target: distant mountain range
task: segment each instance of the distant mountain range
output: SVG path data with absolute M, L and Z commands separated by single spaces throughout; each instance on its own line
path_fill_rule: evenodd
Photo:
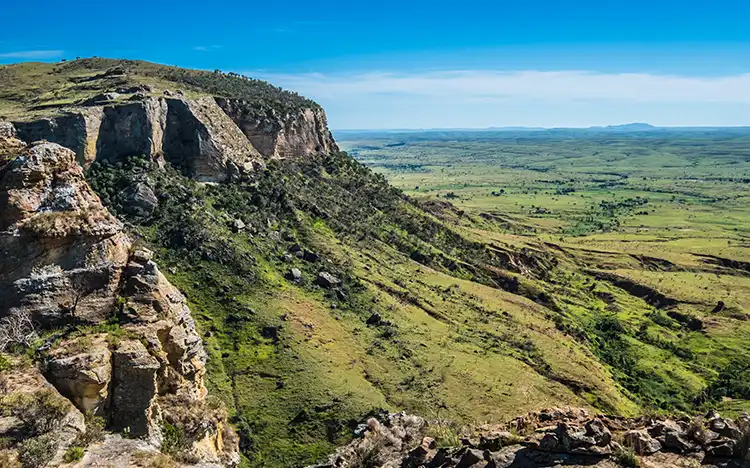
M 750 130 L 750 127 L 690 126 L 681 127 L 673 126 L 655 126 L 648 123 L 635 122 L 624 124 L 601 126 L 579 127 L 530 127 L 518 126 L 475 128 L 436 128 L 414 129 L 356 129 L 334 130 L 334 134 L 340 137 L 365 134 L 386 134 L 399 133 L 403 134 L 416 133 L 441 133 L 464 132 L 478 133 L 485 132 L 558 132 L 562 131 L 571 132 L 629 133 L 640 132 L 667 131 L 720 131 L 724 130 L 737 131 L 743 131 Z

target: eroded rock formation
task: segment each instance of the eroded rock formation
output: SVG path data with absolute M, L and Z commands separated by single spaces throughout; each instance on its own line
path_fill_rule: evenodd
M 161 273 L 148 250 L 137 247 L 123 231 L 122 224 L 108 213 L 87 183 L 72 151 L 54 143 L 42 142 L 30 145 L 0 169 L 0 253 L 4 259 L 0 266 L 0 318 L 13 314 L 28 314 L 42 326 L 64 327 L 41 348 L 45 378 L 82 413 L 100 414 L 106 419 L 108 429 L 143 438 L 156 448 L 162 442 L 164 424 L 169 423 L 183 431 L 190 455 L 205 463 L 232 466 L 239 462 L 237 439 L 227 422 L 227 415 L 220 405 L 208 404 L 204 382 L 206 355 L 184 297 Z M 119 324 L 118 330 L 107 333 L 83 333 L 78 331 L 83 324 L 98 325 L 106 322 Z
M 103 207 L 97 196 L 89 187 L 73 152 L 54 143 L 40 142 L 23 149 L 20 155 L 0 168 L 0 257 L 0 303 L 5 313 L 12 313 L 19 308 L 28 311 L 36 321 L 46 325 L 59 324 L 71 320 L 98 322 L 109 316 L 115 305 L 121 272 L 128 259 L 130 242 L 122 230 L 122 224 Z

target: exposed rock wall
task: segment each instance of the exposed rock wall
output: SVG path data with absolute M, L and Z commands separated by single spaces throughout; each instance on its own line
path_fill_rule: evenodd
M 77 156 L 79 161 L 83 161 L 86 148 L 86 144 L 88 136 L 86 122 L 82 112 L 75 112 L 66 114 L 61 116 L 45 118 L 28 122 L 24 121 L 20 121 L 14 122 L 18 138 L 27 142 L 33 142 L 41 140 L 46 140 L 57 143 L 74 151 Z
M 212 98 L 205 97 L 196 100 L 168 99 L 168 118 L 163 146 L 165 155 L 170 162 L 186 171 L 188 175 L 202 181 L 215 182 L 239 177 L 243 174 L 251 173 L 257 166 L 263 166 L 262 157 L 236 125 L 221 109 Z
M 245 101 L 234 99 L 216 98 L 217 103 L 238 126 L 261 154 L 269 158 L 292 158 L 323 154 L 339 150 L 328 128 L 326 115 L 322 109 L 305 108 L 294 114 L 288 115 L 279 115 L 273 110 L 260 110 Z
M 164 418 L 169 416 L 170 423 L 185 425 L 188 449 L 203 462 L 231 466 L 238 464 L 238 440 L 229 426 L 225 411 L 206 403 L 207 392 L 204 382 L 206 354 L 183 295 L 162 275 L 148 250 L 136 247 L 122 229 L 121 223 L 108 213 L 87 183 L 72 151 L 53 143 L 41 142 L 29 146 L 0 170 L 0 256 L 0 318 L 9 314 L 27 313 L 42 325 L 63 325 L 98 324 L 114 318 L 120 327 L 118 335 L 98 334 L 65 338 L 65 331 L 44 346 L 47 354 L 44 376 L 82 412 L 92 412 L 106 417 L 109 429 L 144 438 L 157 447 L 161 443 Z
M 162 153 L 164 136 L 167 119 L 167 105 L 164 99 L 149 98 L 145 100 L 117 106 L 103 107 L 101 123 L 97 133 L 95 154 L 94 158 L 116 160 L 124 157 L 136 155 L 156 156 Z M 87 163 L 93 162 L 93 159 L 87 159 Z
M 115 105 L 74 108 L 64 115 L 27 122 L 15 122 L 18 138 L 28 142 L 45 140 L 59 144 L 75 152 L 78 162 L 86 169 L 96 160 L 115 160 L 141 154 L 160 161 L 162 156 L 191 176 L 202 181 L 214 182 L 237 178 L 251 173 L 263 164 L 263 157 L 244 134 L 211 97 L 195 99 L 149 97 L 137 101 Z M 326 148 L 331 146 L 307 141 L 305 137 L 283 145 L 311 146 Z M 299 122 L 309 119 L 311 125 L 321 125 L 315 114 L 310 113 Z M 300 127 L 301 123 L 289 123 Z

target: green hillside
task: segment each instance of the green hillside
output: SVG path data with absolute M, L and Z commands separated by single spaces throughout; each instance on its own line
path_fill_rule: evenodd
M 730 412 L 748 408 L 749 281 L 743 180 L 732 176 L 696 190 L 689 181 L 709 177 L 700 158 L 686 167 L 683 153 L 650 142 L 645 150 L 623 136 L 618 141 L 554 139 L 506 141 L 420 136 L 410 140 L 385 137 L 344 142 L 361 163 L 344 153 L 270 162 L 249 181 L 202 184 L 140 156 L 115 163 L 96 161 L 86 173 L 89 183 L 138 240 L 155 250 L 159 267 L 186 296 L 209 354 L 208 389 L 226 403 L 239 434 L 246 467 L 301 466 L 321 459 L 351 438 L 358 423 L 370 413 L 401 410 L 462 424 L 503 421 L 542 407 L 572 405 L 624 416 L 656 411 L 691 413 L 718 406 Z M 215 94 L 246 99 L 259 108 L 285 112 L 315 103 L 262 82 L 217 72 L 191 71 L 141 62 L 88 59 L 56 64 L 20 64 L 0 68 L 0 116 L 28 118 L 48 114 L 119 86 L 147 86 L 147 93 Z M 128 202 L 134 184 L 147 179 L 159 202 L 154 212 L 139 211 Z M 722 137 L 736 169 L 744 170 L 742 147 L 731 135 Z M 641 171 L 634 161 L 653 164 Z M 710 145 L 697 151 L 709 155 Z

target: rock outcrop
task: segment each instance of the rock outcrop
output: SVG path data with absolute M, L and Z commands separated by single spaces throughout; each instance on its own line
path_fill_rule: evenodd
M 84 415 L 72 404 L 60 395 L 52 385 L 46 381 L 37 368 L 28 365 L 21 360 L 13 360 L 8 368 L 0 371 L 0 436 L 5 441 L 0 449 L 0 465 L 5 466 L 2 462 L 16 459 L 20 456 L 22 462 L 31 457 L 24 457 L 23 449 L 16 451 L 4 449 L 15 440 L 42 448 L 45 453 L 35 454 L 35 458 L 43 458 L 49 462 L 49 466 L 58 466 L 62 463 L 66 448 L 72 444 L 76 438 L 86 430 Z M 11 463 L 7 466 L 21 466 Z
M 339 150 L 328 128 L 325 112 L 320 108 L 303 108 L 295 113 L 288 115 L 280 115 L 273 109 L 259 109 L 253 106 L 246 101 L 235 99 L 216 98 L 217 103 L 238 126 L 261 154 L 266 157 L 280 159 L 325 154 Z
M 144 155 L 148 157 L 155 157 L 163 152 L 163 143 L 167 120 L 167 104 L 164 99 L 150 98 L 141 101 L 114 106 L 101 107 L 101 121 L 96 133 L 95 154 L 86 154 L 85 165 L 92 163 L 96 159 L 118 160 L 124 157 L 136 155 Z
M 109 386 L 112 375 L 112 354 L 105 334 L 98 334 L 85 339 L 71 340 L 65 341 L 51 351 L 45 373 L 49 381 L 54 383 L 59 392 L 70 400 L 80 411 L 97 415 L 104 415 L 108 398 Z
M 253 172 L 255 168 L 263 164 L 262 157 L 236 125 L 221 109 L 211 97 L 204 97 L 196 100 L 168 99 L 168 120 L 165 132 L 164 152 L 168 160 L 174 165 L 183 169 L 188 175 L 201 181 L 219 182 L 228 179 L 234 179 Z
M 318 468 L 362 466 L 378 466 L 392 468 L 442 467 L 485 468 L 544 467 L 555 466 L 614 468 L 631 459 L 627 466 L 642 466 L 654 468 L 669 468 L 681 466 L 726 467 L 746 467 L 750 437 L 750 415 L 744 415 L 735 421 L 723 418 L 714 413 L 703 418 L 672 420 L 629 419 L 592 416 L 580 409 L 552 409 L 519 417 L 507 424 L 479 426 L 461 440 L 461 447 L 442 446 L 428 435 L 450 433 L 450 428 L 440 421 L 429 423 L 421 418 L 400 413 L 388 415 L 379 419 L 372 418 L 354 432 L 360 437 L 339 450 Z M 690 449 L 664 441 L 680 438 Z M 716 432 L 707 438 L 705 432 L 721 427 L 725 435 Z
M 62 115 L 35 120 L 4 123 L 0 135 L 8 138 L 15 135 L 23 141 L 31 142 L 45 140 L 59 144 L 73 151 L 80 165 L 87 169 L 95 160 L 117 161 L 127 156 L 142 155 L 161 162 L 169 161 L 190 176 L 202 181 L 213 182 L 244 177 L 263 165 L 265 160 L 300 157 L 330 153 L 338 149 L 328 129 L 325 113 L 319 108 L 303 108 L 289 115 L 279 115 L 273 110 L 258 109 L 246 101 L 205 96 L 195 99 L 188 99 L 180 96 L 158 97 L 143 95 L 134 100 L 122 102 L 88 102 L 84 105 L 64 109 Z
M 41 142 L 25 148 L 20 155 L 0 168 L 0 254 L 4 260 L 0 264 L 0 316 L 22 309 L 30 313 L 34 319 L 44 325 L 61 324 L 77 321 L 96 323 L 110 316 L 115 305 L 121 272 L 128 259 L 130 242 L 122 231 L 122 224 L 104 208 L 96 194 L 89 187 L 73 152 L 53 143 Z
M 31 145 L 0 169 L 0 252 L 5 260 L 0 265 L 0 318 L 13 314 L 27 314 L 44 327 L 67 327 L 51 337 L 40 350 L 45 355 L 43 368 L 46 379 L 82 413 L 103 415 L 110 430 L 142 438 L 157 448 L 162 441 L 164 424 L 171 424 L 184 432 L 185 448 L 191 456 L 205 463 L 233 466 L 239 462 L 237 439 L 227 422 L 227 416 L 222 406 L 207 402 L 204 381 L 206 354 L 184 297 L 161 273 L 148 250 L 136 246 L 123 231 L 122 224 L 108 213 L 87 183 L 72 151 L 53 143 L 43 142 Z M 75 331 L 82 324 L 100 325 L 106 322 L 119 324 L 117 333 L 82 334 Z

